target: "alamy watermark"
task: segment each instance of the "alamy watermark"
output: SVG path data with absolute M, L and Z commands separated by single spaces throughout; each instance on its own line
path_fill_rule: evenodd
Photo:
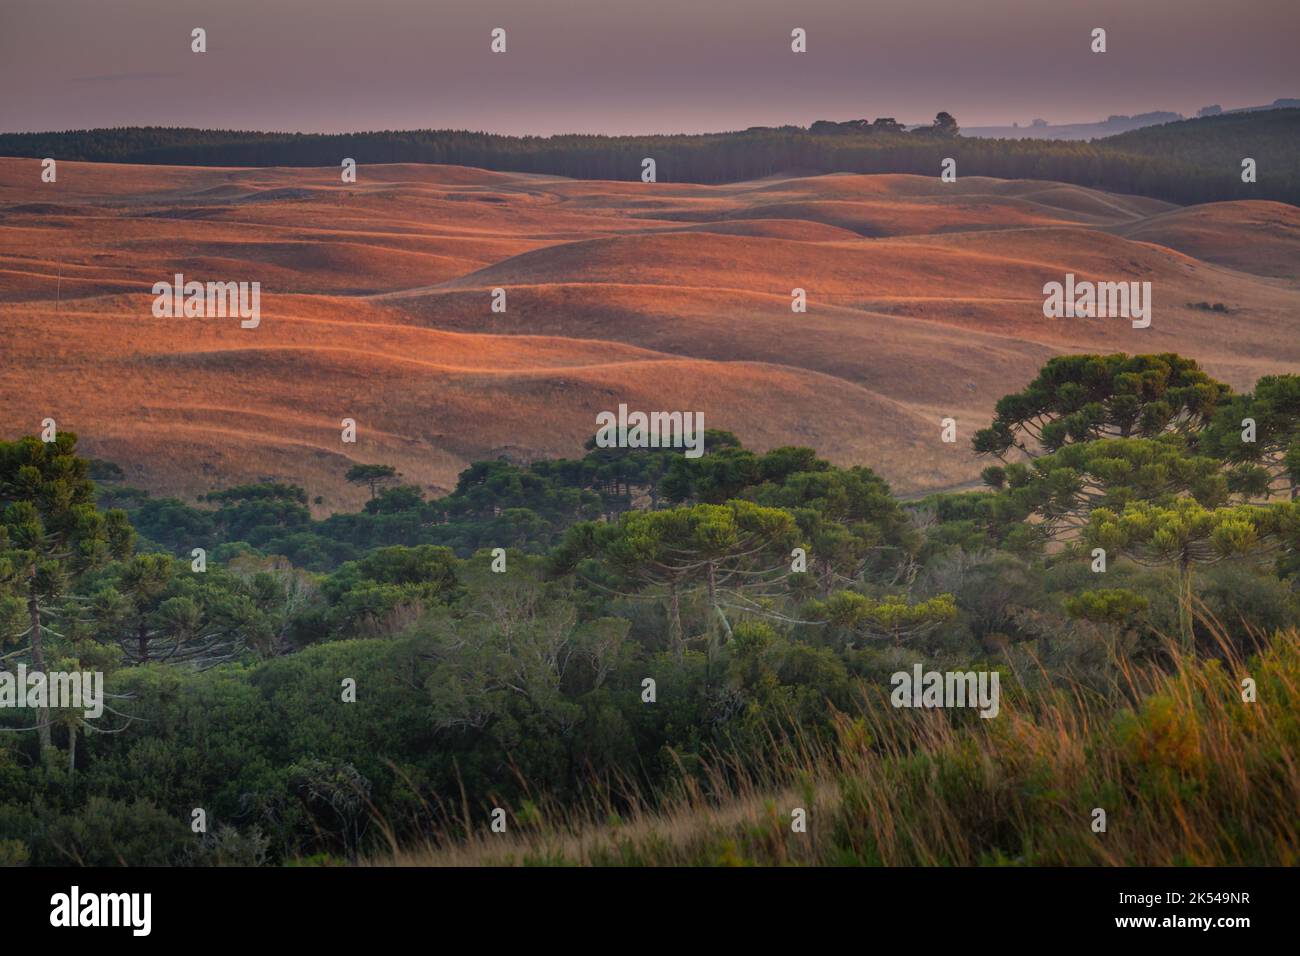
M 1151 323 L 1151 281 L 1107 282 L 1076 281 L 1074 273 L 1067 273 L 1064 283 L 1048 282 L 1043 287 L 1044 300 L 1043 315 L 1049 318 L 1104 318 L 1119 317 L 1132 319 L 1132 328 L 1148 328 Z
M 635 411 L 629 412 L 626 404 L 620 403 L 617 412 L 605 411 L 598 413 L 596 420 L 599 427 L 595 439 L 598 448 L 683 448 L 685 458 L 700 458 L 704 449 L 704 425 L 702 412 L 661 411 L 649 412 Z
M 26 664 L 19 663 L 15 672 L 0 671 L 0 708 L 63 709 L 81 709 L 87 719 L 96 719 L 102 715 L 104 707 L 103 676 L 101 672 L 28 671 Z
M 73 885 L 68 893 L 57 893 L 51 896 L 50 926 L 58 928 L 99 927 L 119 927 L 131 929 L 134 937 L 150 936 L 152 894 L 147 892 L 115 893 L 82 892 L 79 886 Z
M 979 707 L 981 718 L 990 719 L 996 717 L 1000 709 L 999 671 L 940 672 L 936 671 L 925 672 L 920 664 L 915 664 L 912 672 L 900 671 L 891 675 L 891 703 L 894 707 L 927 708 Z
M 154 284 L 152 291 L 156 298 L 151 309 L 154 318 L 197 317 L 201 318 L 220 317 L 238 317 L 242 319 L 240 326 L 246 329 L 257 328 L 260 323 L 260 282 L 213 282 L 185 281 L 183 274 L 177 273 L 173 282 L 162 281 Z

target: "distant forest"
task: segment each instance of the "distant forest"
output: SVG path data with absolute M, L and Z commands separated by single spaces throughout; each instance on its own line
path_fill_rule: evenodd
M 320 167 L 337 165 L 347 156 L 361 163 L 436 163 L 594 179 L 631 180 L 639 178 L 643 157 L 655 158 L 658 182 L 719 183 L 757 178 L 785 172 L 909 173 L 936 176 L 945 156 L 956 159 L 958 175 L 1045 179 L 1183 203 L 1238 199 L 1269 199 L 1300 205 L 1300 109 L 1284 109 L 1201 118 L 1150 127 L 1090 142 L 961 138 L 955 124 L 906 132 L 891 121 L 832 123 L 821 121 L 809 129 L 793 126 L 696 135 L 514 137 L 477 132 L 438 130 L 326 134 L 275 133 L 152 127 L 0 134 L 0 155 L 80 161 L 183 165 Z M 1258 183 L 1241 182 L 1241 161 L 1248 156 L 1258 163 Z

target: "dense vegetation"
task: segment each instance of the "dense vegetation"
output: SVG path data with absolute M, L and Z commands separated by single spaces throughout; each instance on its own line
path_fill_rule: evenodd
M 908 173 L 938 176 L 942 158 L 956 158 L 959 175 L 1053 180 L 1184 203 L 1250 198 L 1300 203 L 1300 109 L 1281 109 L 1210 117 L 1155 126 L 1091 142 L 961 138 L 954 119 L 942 112 L 934 125 L 908 133 L 891 120 L 827 123 L 698 135 L 516 137 L 452 130 L 388 131 L 351 134 L 297 134 L 154 127 L 0 134 L 0 155 L 104 162 L 233 166 L 338 166 L 345 156 L 366 163 L 439 163 L 596 179 L 627 180 L 639 179 L 643 157 L 655 158 L 659 182 L 715 183 L 751 179 L 784 172 Z M 1241 159 L 1253 157 L 1259 166 L 1258 183 L 1241 182 Z
M 1137 701 L 1083 698 L 1069 689 L 1041 690 L 1014 698 L 997 721 L 899 720 L 882 693 L 866 694 L 836 722 L 834 739 L 821 745 L 784 747 L 766 763 L 736 767 L 709 777 L 707 787 L 687 788 L 658 807 L 619 813 L 600 803 L 580 813 L 555 805 L 522 815 L 507 835 L 476 832 L 468 839 L 403 848 L 377 859 L 404 865 L 694 866 L 877 865 L 1120 865 L 1202 866 L 1241 862 L 1300 864 L 1300 821 L 1295 813 L 1298 770 L 1288 759 L 1300 742 L 1295 716 L 1300 709 L 1300 632 L 1290 629 L 1249 662 L 1230 654 L 1211 660 L 1174 656 L 1172 665 L 1129 674 L 1131 694 Z M 1238 684 L 1248 674 L 1269 706 L 1245 716 Z M 1090 828 L 1097 808 L 1108 812 L 1106 833 Z M 795 807 L 806 811 L 806 831 L 792 828 Z
M 1112 355 L 1053 358 L 1025 389 L 1002 400 L 974 450 L 991 458 L 986 491 L 901 503 L 868 467 L 837 468 L 808 449 L 746 450 L 728 433 L 710 433 L 703 456 L 592 447 L 579 461 L 474 464 L 449 497 L 429 502 L 380 463 L 354 472 L 375 494 L 363 512 L 313 521 L 301 488 L 259 484 L 215 492 L 195 506 L 122 488 L 115 467 L 77 456 L 75 435 L 0 443 L 0 666 L 104 671 L 112 695 L 98 720 L 73 709 L 0 709 L 0 862 L 46 864 L 278 862 L 366 857 L 392 843 L 601 862 L 1295 862 L 1296 767 L 1300 553 L 1300 376 L 1274 376 L 1237 395 L 1186 358 Z M 896 711 L 885 703 L 891 673 L 914 666 L 999 671 L 1006 714 L 986 722 L 970 711 Z M 674 821 L 682 813 L 705 826 L 680 848 L 658 830 L 623 842 L 619 821 Z M 583 821 L 614 827 L 598 860 L 560 839 Z M 790 845 L 786 794 L 816 812 L 809 844 Z M 1099 845 L 1086 816 L 1097 805 L 1130 824 Z M 482 837 L 494 807 L 506 808 L 514 842 L 485 846 Z M 728 807 L 763 806 L 761 824 L 725 819 Z M 1258 704 L 1240 701 L 1243 675 L 1257 680 Z M 206 811 L 206 833 L 190 831 L 195 808 Z

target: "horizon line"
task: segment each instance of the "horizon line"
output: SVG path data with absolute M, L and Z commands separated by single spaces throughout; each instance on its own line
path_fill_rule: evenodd
M 21 130 L 0 130 L 0 135 L 48 135 L 133 129 L 188 130 L 222 133 L 245 133 L 265 135 L 352 136 L 393 133 L 449 132 L 519 139 L 547 139 L 580 136 L 615 138 L 725 135 L 765 129 L 777 130 L 790 128 L 808 130 L 815 121 L 849 122 L 866 116 L 842 120 L 816 119 L 804 124 L 787 122 L 773 125 L 753 125 L 741 128 L 664 131 L 646 131 L 631 133 L 605 133 L 579 130 L 545 133 L 511 133 L 464 127 L 435 127 L 378 128 L 335 131 L 299 129 L 272 129 L 154 124 L 70 127 L 62 129 Z M 1300 108 L 1275 105 L 1290 100 L 1300 101 L 1300 97 L 1276 97 L 1272 103 L 1221 109 L 1220 113 L 1204 117 L 1195 115 L 1187 116 L 1176 110 L 1153 109 L 1135 113 L 1113 113 L 1104 118 L 1094 120 L 1059 123 L 1048 122 L 1046 127 L 1018 126 L 1019 120 L 998 124 L 972 124 L 965 129 L 1060 128 L 1105 124 L 1115 118 L 1133 118 L 1160 113 L 1177 114 L 1184 121 L 1238 113 Z M 922 128 L 927 124 L 899 121 L 894 117 L 876 117 L 893 119 L 909 129 Z

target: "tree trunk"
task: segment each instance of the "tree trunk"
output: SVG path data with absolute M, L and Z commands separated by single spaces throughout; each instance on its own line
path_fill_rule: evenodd
M 818 561 L 819 571 L 819 584 L 821 593 L 825 596 L 830 596 L 834 582 L 833 577 L 834 569 L 832 563 L 827 557 Z
M 139 662 L 142 664 L 147 663 L 149 659 L 149 651 L 147 631 L 147 623 L 142 619 L 139 625 L 138 632 L 138 646 Z
M 45 675 L 45 665 L 40 607 L 37 595 L 33 592 L 29 597 L 29 608 L 32 630 L 31 644 L 33 669 L 45 676 L 48 690 L 48 675 Z M 46 751 L 52 745 L 48 700 L 37 710 L 37 732 L 42 761 L 44 762 Z M 33 578 L 36 573 L 33 567 Z
M 707 587 L 709 603 L 721 623 L 724 632 L 728 641 L 733 636 L 731 628 L 723 610 L 718 604 L 716 594 L 715 566 L 710 562 L 707 573 Z M 719 642 L 717 638 L 717 627 L 709 627 L 709 657 L 711 661 Z
M 684 645 L 680 610 L 680 600 L 676 580 L 669 583 L 670 599 L 670 643 L 679 662 L 683 658 Z
M 727 621 L 727 616 L 718 602 L 718 587 L 714 579 L 714 567 L 711 563 L 708 567 L 708 604 L 711 604 L 718 615 L 718 619 L 723 621 L 723 630 L 727 635 L 727 640 L 732 640 L 731 623 Z
M 1191 562 L 1188 554 L 1184 553 L 1180 556 L 1179 566 L 1180 584 L 1179 607 L 1179 613 L 1181 636 L 1185 650 L 1191 652 L 1194 648 L 1194 635 L 1191 602 L 1192 598 Z

